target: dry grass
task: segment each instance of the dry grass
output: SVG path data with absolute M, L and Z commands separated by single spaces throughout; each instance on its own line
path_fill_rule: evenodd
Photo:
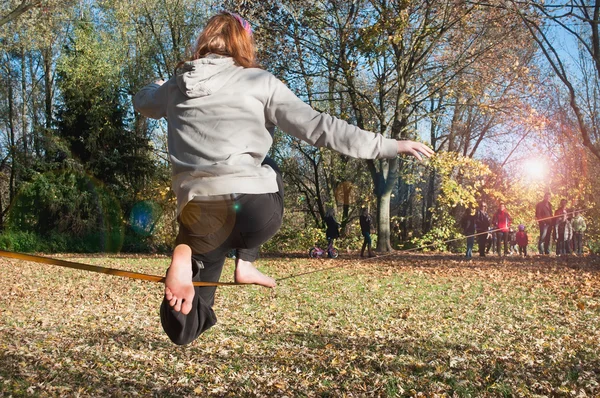
M 220 322 L 187 348 L 172 345 L 161 329 L 158 311 L 163 292 L 160 284 L 13 260 L 1 260 L 0 303 L 0 396 L 158 396 L 162 397 L 211 396 L 549 396 L 600 396 L 600 262 L 598 258 L 489 258 L 467 262 L 455 255 L 391 255 L 364 262 L 348 254 L 337 260 L 312 260 L 299 256 L 262 258 L 257 266 L 278 278 L 339 265 L 333 269 L 282 280 L 274 291 L 253 286 L 219 288 L 215 310 Z M 93 257 L 71 260 L 147 273 L 163 274 L 169 259 L 162 257 Z M 231 280 L 232 264 L 228 259 L 223 280 Z

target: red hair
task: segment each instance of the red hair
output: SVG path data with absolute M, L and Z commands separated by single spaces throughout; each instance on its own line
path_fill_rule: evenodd
M 242 25 L 234 15 L 226 12 L 222 12 L 210 18 L 206 26 L 200 35 L 197 40 L 195 49 L 191 59 L 195 60 L 203 57 L 210 53 L 225 56 L 232 57 L 238 65 L 247 68 L 258 67 L 256 60 L 256 50 L 253 37 Z

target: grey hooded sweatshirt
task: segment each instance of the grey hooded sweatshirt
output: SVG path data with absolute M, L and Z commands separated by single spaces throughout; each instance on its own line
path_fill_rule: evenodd
M 134 108 L 144 116 L 155 119 L 166 118 L 168 123 L 168 147 L 172 168 L 172 187 L 177 196 L 179 213 L 188 202 L 197 196 L 210 196 L 237 193 L 256 194 L 278 192 L 275 173 L 268 165 L 260 166 L 272 144 L 273 130 L 275 126 L 287 133 L 317 147 L 326 147 L 352 157 L 368 159 L 396 157 L 398 148 L 396 140 L 366 131 L 326 114 L 317 112 L 301 100 L 279 80 L 269 72 L 256 68 L 244 68 L 235 64 L 233 58 L 210 55 L 204 58 L 185 63 L 180 73 L 163 84 L 149 84 L 138 92 L 133 99 Z

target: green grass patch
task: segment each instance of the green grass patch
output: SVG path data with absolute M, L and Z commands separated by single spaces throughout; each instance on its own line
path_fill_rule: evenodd
M 463 397 L 600 395 L 600 359 L 598 351 L 600 311 L 600 265 L 595 257 L 580 258 L 576 265 L 563 260 L 540 258 L 462 262 L 449 255 L 384 256 L 365 261 L 345 253 L 339 260 L 313 260 L 295 256 L 262 258 L 256 263 L 261 271 L 282 279 L 274 290 L 253 286 L 218 288 L 215 305 L 218 324 L 186 348 L 173 345 L 162 331 L 158 314 L 163 285 L 15 260 L 2 260 L 0 311 L 0 396 L 332 396 L 458 396 Z M 95 257 L 75 258 L 72 260 L 121 269 L 163 275 L 170 259 L 162 256 Z M 233 260 L 226 261 L 222 281 L 232 281 Z

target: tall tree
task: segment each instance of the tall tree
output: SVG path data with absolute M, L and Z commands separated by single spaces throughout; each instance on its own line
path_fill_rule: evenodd
M 502 46 L 518 46 L 520 42 L 511 43 L 513 26 L 506 23 L 507 11 L 479 4 L 438 1 L 424 2 L 361 1 L 345 2 L 332 0 L 320 2 L 298 1 L 285 1 L 274 11 L 271 5 L 264 14 L 257 13 L 259 18 L 264 18 L 261 24 L 279 39 L 269 39 L 267 44 L 273 46 L 272 55 L 293 52 L 295 57 L 272 57 L 278 70 L 289 83 L 301 91 L 307 78 L 319 83 L 323 90 L 313 90 L 312 95 L 316 92 L 326 92 L 322 96 L 347 106 L 337 108 L 337 114 L 364 129 L 396 139 L 412 139 L 418 136 L 421 121 L 435 118 L 429 105 L 434 100 L 433 112 L 449 108 L 439 100 L 449 92 L 450 86 L 464 76 L 476 60 Z M 377 199 L 378 251 L 390 250 L 390 197 L 406 162 L 402 159 L 367 161 Z
M 533 0 L 525 3 L 529 8 L 524 8 L 522 4 L 512 1 L 513 8 L 529 30 L 533 39 L 538 45 L 543 56 L 565 88 L 568 102 L 581 137 L 582 142 L 600 161 L 600 121 L 597 110 L 600 105 L 600 2 L 592 2 L 584 0 L 568 0 L 561 4 L 548 4 L 542 1 Z M 574 45 L 568 49 L 561 49 L 556 38 L 561 35 L 572 41 Z
M 132 202 L 147 180 L 153 173 L 153 163 L 150 157 L 150 147 L 148 137 L 134 134 L 129 130 L 127 116 L 123 100 L 120 53 L 113 45 L 110 37 L 104 33 L 97 32 L 93 24 L 84 19 L 75 28 L 72 41 L 68 46 L 59 65 L 59 84 L 62 100 L 57 113 L 57 121 L 58 132 L 67 145 L 70 157 L 77 160 L 96 178 L 106 183 L 110 190 L 125 202 Z
M 8 212 L 13 201 L 12 199 L 22 183 L 30 180 L 35 173 L 45 171 L 48 165 L 43 158 L 48 154 L 47 145 L 52 142 L 52 126 L 53 114 L 55 55 L 60 47 L 59 37 L 66 37 L 65 32 L 69 29 L 70 7 L 71 0 L 49 0 L 38 6 L 30 8 L 18 18 L 12 19 L 0 27 L 0 51 L 2 63 L 0 74 L 5 82 L 6 95 L 1 97 L 8 105 L 4 108 L 0 108 L 0 130 L 6 133 L 6 139 L 3 143 L 0 173 L 8 173 L 7 186 L 2 192 L 6 192 L 6 196 L 0 196 L 0 225 L 3 225 L 3 216 Z M 4 6 L 16 6 L 16 2 L 10 2 Z M 21 2 L 22 6 L 32 3 Z
M 40 6 L 43 0 L 22 0 L 19 2 L 12 2 L 10 1 L 6 4 L 0 10 L 3 14 L 0 15 L 0 26 L 8 23 L 18 18 L 23 14 L 36 7 Z M 14 5 L 11 3 L 16 3 Z

